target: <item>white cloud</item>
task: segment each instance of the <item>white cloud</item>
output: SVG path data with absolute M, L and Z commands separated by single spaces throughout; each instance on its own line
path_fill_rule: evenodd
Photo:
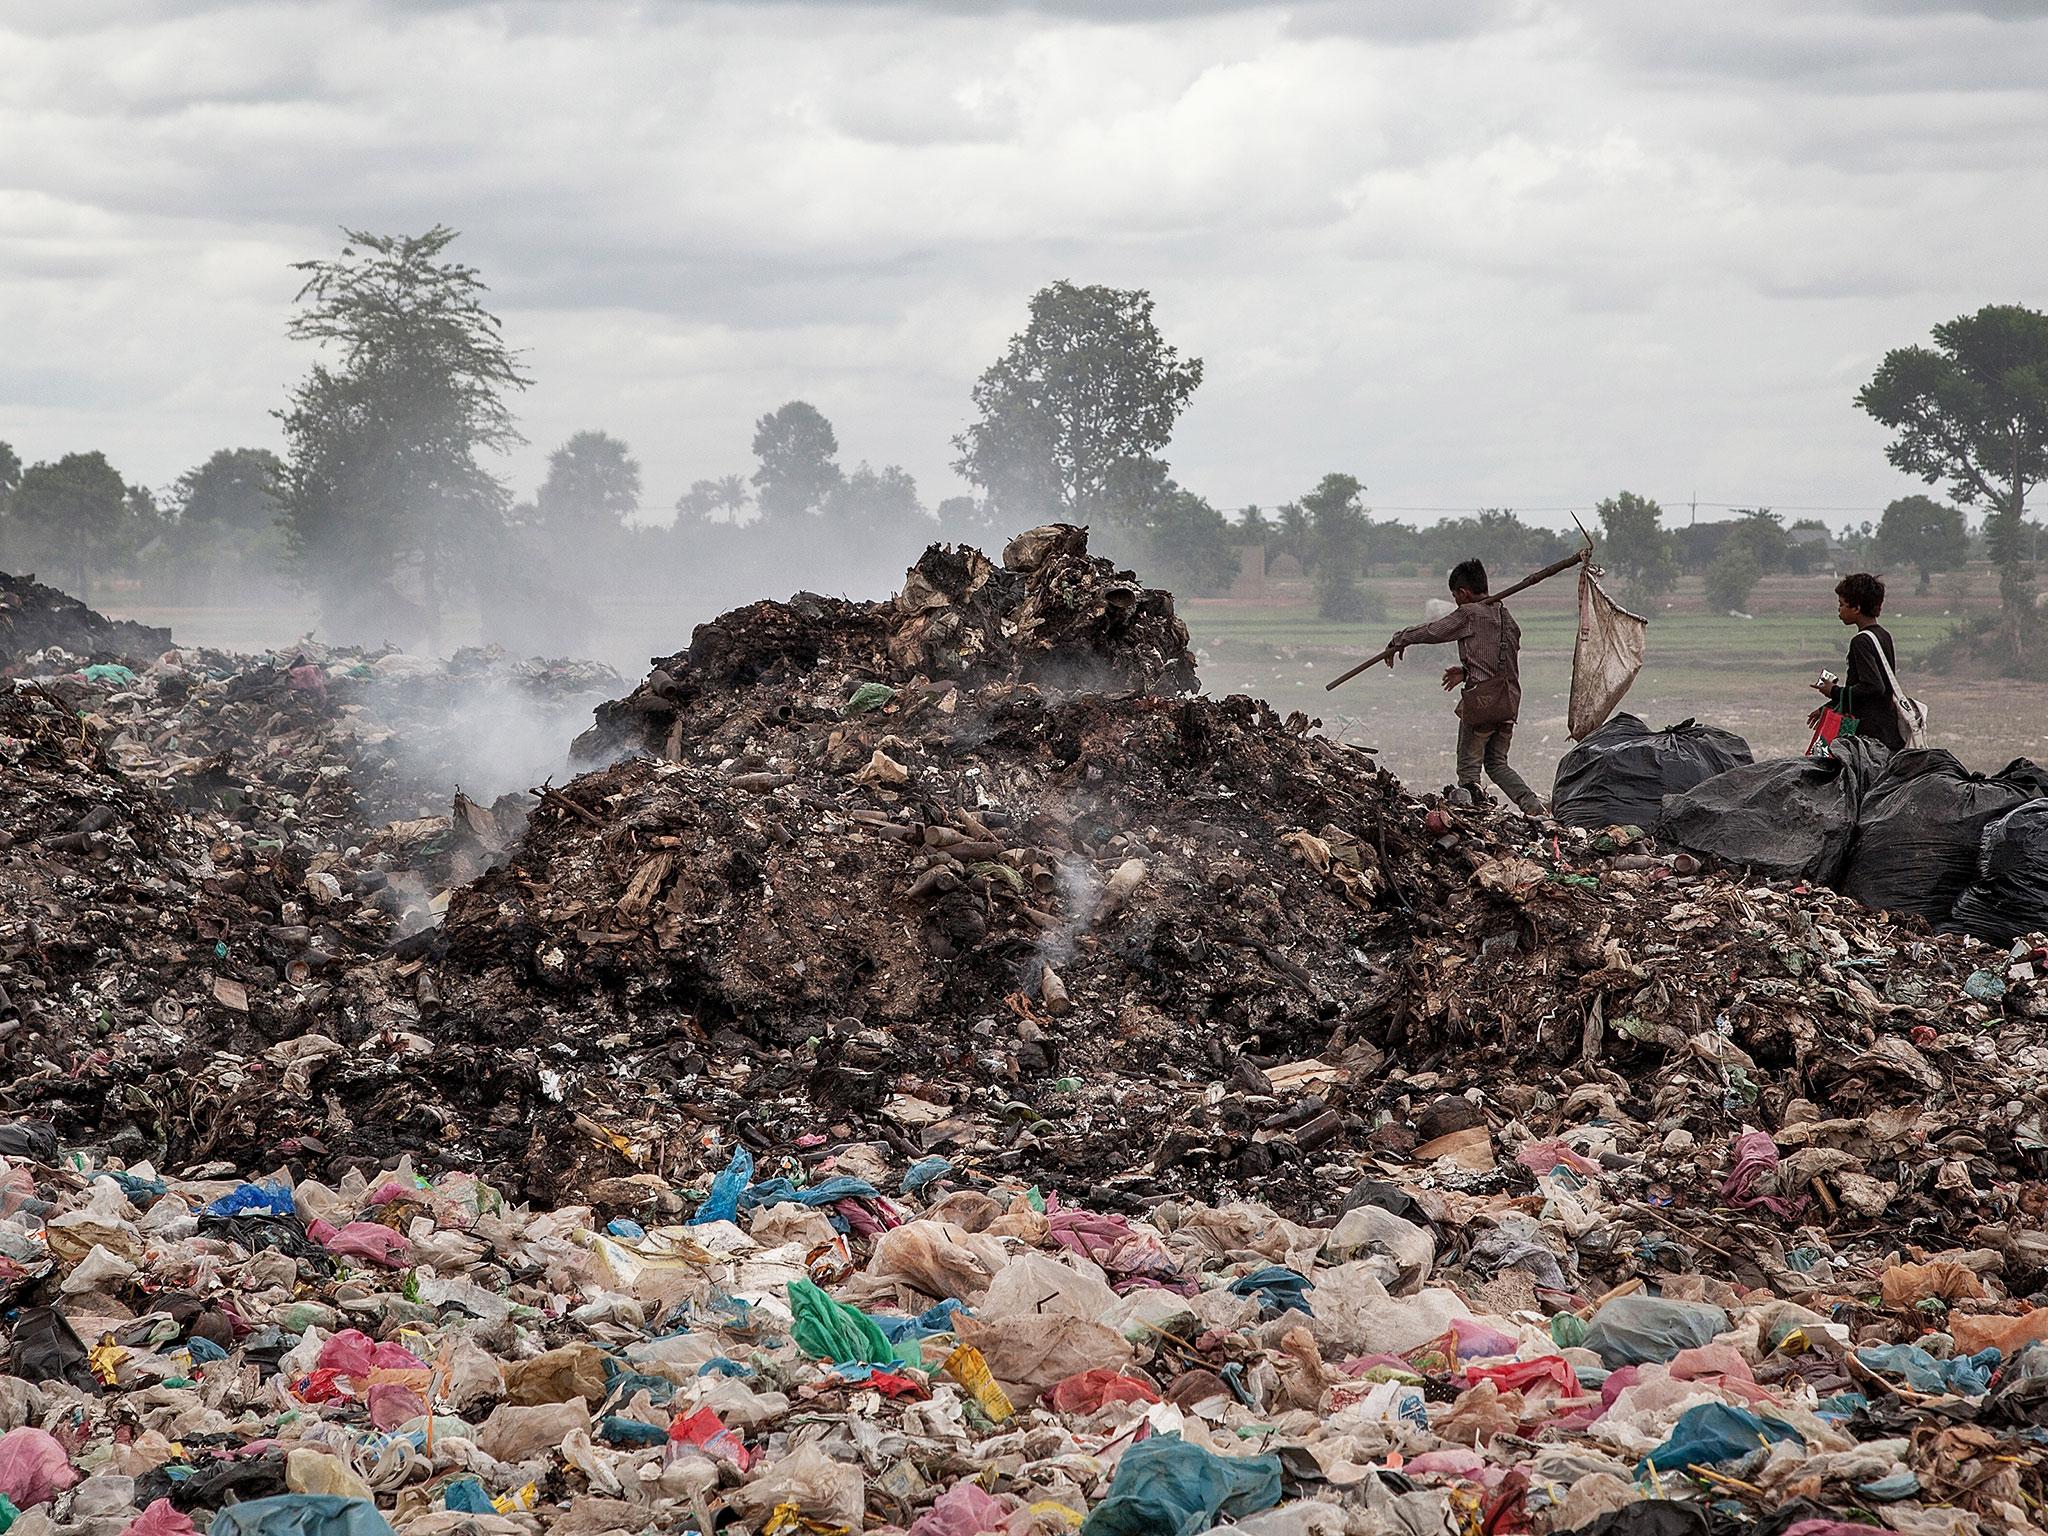
M 2031 74 L 2048 41 L 2038 5 L 1926 1 L 1401 0 L 1398 4 L 1121 3 L 452 3 L 307 0 L 294 6 L 51 0 L 7 9 L 0 36 L 0 433 L 32 458 L 98 445 L 132 476 L 160 485 L 219 445 L 274 441 L 268 414 L 308 361 L 283 335 L 296 260 L 334 250 L 338 227 L 459 227 L 539 385 L 517 404 L 532 446 L 507 466 L 522 490 L 568 431 L 601 426 L 632 441 L 658 504 L 695 478 L 744 467 L 753 416 L 799 394 L 834 418 L 847 458 L 905 462 L 933 501 L 955 489 L 947 464 L 974 377 L 1022 320 L 1027 294 L 1055 276 L 1152 288 L 1167 335 L 1209 364 L 1174 450 L 1181 479 L 1224 503 L 1281 500 L 1335 466 L 1359 472 L 1381 505 L 1582 504 L 1617 487 L 1823 505 L 1879 503 L 1900 484 L 1848 400 L 1883 350 L 1984 301 L 2038 303 L 2048 105 Z

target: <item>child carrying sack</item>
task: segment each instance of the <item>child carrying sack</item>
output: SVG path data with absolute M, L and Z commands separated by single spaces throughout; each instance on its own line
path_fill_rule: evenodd
M 1884 647 L 1869 630 L 1859 631 L 1858 638 L 1869 638 L 1887 681 L 1899 723 L 1903 747 L 1907 749 L 1923 748 L 1927 742 L 1927 712 L 1923 703 L 1903 695 L 1890 659 L 1886 655 Z

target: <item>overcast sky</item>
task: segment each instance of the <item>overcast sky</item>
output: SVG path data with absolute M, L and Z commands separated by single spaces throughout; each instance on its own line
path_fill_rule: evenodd
M 13 0 L 0 9 L 0 434 L 30 460 L 101 447 L 130 479 L 161 487 L 217 446 L 277 443 L 270 415 L 311 355 L 284 337 L 297 260 L 335 252 L 341 224 L 390 232 L 454 225 L 538 383 L 515 404 L 530 447 L 503 465 L 515 492 L 530 494 L 548 447 L 590 426 L 626 437 L 644 464 L 648 508 L 665 510 L 691 479 L 748 468 L 752 419 L 788 397 L 809 398 L 837 424 L 844 461 L 902 462 L 931 503 L 962 488 L 948 466 L 974 378 L 1022 323 L 1027 295 L 1053 278 L 1150 288 L 1165 335 L 1208 368 L 1170 452 L 1177 478 L 1224 506 L 1288 499 L 1334 468 L 1360 475 L 1376 508 L 1580 507 L 1625 486 L 1663 499 L 1875 510 L 1910 486 L 1882 461 L 1883 433 L 1850 403 L 1886 347 L 1923 339 L 1932 323 L 1991 301 L 2048 305 L 2048 0 L 1368 0 L 1283 5 L 1181 0 L 1018 4 L 372 0 Z

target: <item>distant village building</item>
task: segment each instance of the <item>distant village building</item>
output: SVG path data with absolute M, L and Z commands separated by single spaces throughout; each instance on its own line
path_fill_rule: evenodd
M 1822 528 L 1796 527 L 1788 531 L 1788 541 L 1791 546 L 1808 550 L 1812 569 L 1839 569 L 1841 548 L 1828 530 Z

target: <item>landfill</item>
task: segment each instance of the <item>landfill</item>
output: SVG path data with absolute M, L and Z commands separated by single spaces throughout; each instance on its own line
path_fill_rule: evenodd
M 1568 827 L 1414 798 L 1361 751 L 1251 699 L 1206 697 L 1173 603 L 1052 526 L 985 555 L 934 546 L 892 601 L 755 603 L 708 623 L 629 692 L 584 669 L 473 655 L 459 666 L 305 649 L 246 659 L 161 648 L 112 663 L 44 634 L 0 701 L 0 1318 L 0 1530 L 30 1536 L 371 1536 L 383 1532 L 1187 1536 L 1230 1525 L 1252 1536 L 2035 1532 L 2048 1491 L 2048 934 L 1992 943 L 1864 906 L 1800 867 L 1765 878 L 1632 825 Z M 413 752 L 477 679 L 466 671 L 579 706 L 578 773 L 473 801 Z M 1797 781 L 1818 810 L 1804 855 L 1844 865 L 1878 765 L 1848 760 Z M 2040 839 L 2026 819 L 2000 837 L 2002 879 Z

